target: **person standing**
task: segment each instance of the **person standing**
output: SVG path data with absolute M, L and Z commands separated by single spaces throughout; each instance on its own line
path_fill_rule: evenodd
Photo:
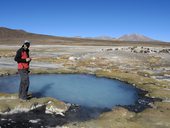
M 20 99 L 25 100 L 27 100 L 27 96 L 29 87 L 29 63 L 31 62 L 31 58 L 29 56 L 29 52 L 30 42 L 26 40 L 20 49 L 17 50 L 16 55 L 14 59 L 18 64 L 18 72 L 20 76 L 21 80 L 20 82 L 19 93 L 18 95 Z

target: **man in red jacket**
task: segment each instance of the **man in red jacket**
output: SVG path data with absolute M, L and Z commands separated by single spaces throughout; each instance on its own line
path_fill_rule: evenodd
M 16 52 L 16 56 L 15 56 L 14 60 L 17 61 L 18 65 L 18 72 L 20 76 L 21 80 L 20 82 L 19 93 L 19 98 L 23 100 L 27 100 L 27 96 L 29 85 L 29 64 L 31 60 L 31 58 L 29 56 L 29 51 L 30 43 L 29 41 L 25 41 L 21 48 Z

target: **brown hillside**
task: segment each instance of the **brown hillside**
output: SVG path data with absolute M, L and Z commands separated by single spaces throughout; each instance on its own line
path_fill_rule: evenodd
M 110 40 L 93 39 L 79 38 L 75 38 L 61 37 L 46 35 L 30 33 L 23 30 L 18 30 L 1 27 L 0 28 L 0 44 L 11 45 L 19 45 L 25 40 L 29 40 L 33 43 L 31 44 L 42 44 L 40 45 L 47 44 L 51 44 L 56 45 L 54 44 L 67 45 L 110 45 L 112 46 L 117 45 L 126 46 L 124 45 L 133 46 L 131 45 L 138 46 L 146 46 L 155 45 L 170 46 L 170 43 L 156 42 L 146 42 L 128 41 Z

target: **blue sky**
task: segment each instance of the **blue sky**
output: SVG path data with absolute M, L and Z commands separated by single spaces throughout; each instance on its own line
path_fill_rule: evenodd
M 138 33 L 158 40 L 169 41 L 170 43 L 170 0 L 0 0 L 0 26 L 16 29 L 21 29 L 25 30 L 29 32 L 52 35 L 61 36 L 80 36 L 84 37 L 107 36 L 118 37 L 125 34 Z

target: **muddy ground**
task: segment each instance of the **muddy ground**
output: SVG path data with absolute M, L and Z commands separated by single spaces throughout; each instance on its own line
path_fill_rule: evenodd
M 168 46 L 114 46 L 82 46 L 48 45 L 33 45 L 30 49 L 30 56 L 32 57 L 31 68 L 31 73 L 83 73 L 94 74 L 100 77 L 102 76 L 114 79 L 118 79 L 129 83 L 136 87 L 148 92 L 145 96 L 152 98 L 158 98 L 163 100 L 149 103 L 150 107 L 141 112 L 133 112 L 121 107 L 114 108 L 112 111 L 101 114 L 99 118 L 85 121 L 81 122 L 74 122 L 66 124 L 62 127 L 77 128 L 120 128 L 169 128 L 170 126 L 170 47 Z M 17 66 L 13 59 L 16 51 L 20 46 L 10 46 L 0 45 L 0 76 L 14 74 L 17 72 Z

